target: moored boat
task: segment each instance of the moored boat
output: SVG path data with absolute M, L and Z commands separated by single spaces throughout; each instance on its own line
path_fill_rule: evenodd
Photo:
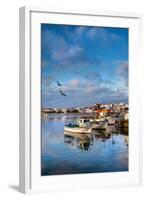
M 113 117 L 109 116 L 108 118 L 107 116 L 108 124 L 109 125 L 115 125 L 116 123 L 116 119 Z
M 88 127 L 90 128 L 86 127 L 73 126 L 69 126 L 67 125 L 68 126 L 64 126 L 64 130 L 68 132 L 77 133 L 91 133 L 92 129 L 92 127 Z
M 105 121 L 101 121 L 97 122 L 98 121 L 93 122 L 93 129 L 99 130 L 103 130 L 107 129 L 108 125 L 108 123 L 105 119 Z
M 92 125 L 89 121 L 84 119 L 81 119 L 79 120 L 75 123 L 74 124 L 70 123 L 64 126 L 64 131 L 68 132 L 77 133 L 91 133 L 92 129 Z

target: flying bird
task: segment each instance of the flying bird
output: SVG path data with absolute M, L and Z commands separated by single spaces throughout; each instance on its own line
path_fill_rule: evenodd
M 62 86 L 62 84 L 58 82 L 60 81 L 57 80 L 57 84 L 58 86 Z
M 59 90 L 61 95 L 63 96 L 67 96 L 66 95 L 63 91 Z

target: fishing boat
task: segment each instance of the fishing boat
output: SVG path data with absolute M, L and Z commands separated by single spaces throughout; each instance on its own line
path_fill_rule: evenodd
M 92 126 L 88 127 L 81 127 L 78 125 L 65 125 L 64 127 L 64 131 L 75 133 L 91 133 L 92 130 Z
M 116 123 L 116 118 L 111 116 L 110 116 L 106 118 L 108 121 L 108 125 L 115 125 Z
M 91 133 L 92 129 L 92 124 L 88 121 L 90 120 L 81 119 L 79 120 L 75 123 L 70 123 L 64 126 L 64 131 L 68 132 L 77 133 Z
M 104 121 L 94 121 L 93 124 L 93 129 L 100 130 L 106 130 L 108 126 L 108 121 L 106 120 Z

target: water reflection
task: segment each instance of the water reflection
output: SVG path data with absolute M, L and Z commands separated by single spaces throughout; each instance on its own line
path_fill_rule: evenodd
M 42 149 L 41 154 L 41 175 L 69 174 L 84 173 L 107 172 L 128 171 L 128 130 L 124 130 L 118 129 L 114 126 L 109 126 L 107 130 L 92 130 L 91 134 L 80 134 L 64 132 L 64 125 L 66 118 L 65 116 L 62 117 L 58 115 L 56 117 L 52 115 L 51 117 L 42 117 L 42 138 L 41 145 Z M 79 116 L 73 115 L 73 119 Z M 66 117 L 72 119 L 71 115 Z
M 94 142 L 106 142 L 106 140 L 111 139 L 111 143 L 113 146 L 116 142 L 115 137 L 116 139 L 116 135 L 120 134 L 120 131 L 115 129 L 115 127 L 114 126 L 110 126 L 110 131 L 100 130 L 92 131 L 92 134 L 83 134 L 67 132 L 64 132 L 64 143 L 70 146 L 70 147 L 74 147 L 73 146 L 85 151 L 90 150 L 91 147 L 93 146 Z M 128 134 L 127 136 L 124 132 L 124 136 L 125 135 L 123 139 L 126 145 L 127 144 L 128 146 Z
M 65 144 L 67 144 L 71 146 L 75 146 L 80 149 L 83 150 L 87 151 L 87 150 L 91 149 L 90 148 L 93 144 L 93 136 L 90 134 L 78 134 L 66 132 L 64 132 L 64 140 Z

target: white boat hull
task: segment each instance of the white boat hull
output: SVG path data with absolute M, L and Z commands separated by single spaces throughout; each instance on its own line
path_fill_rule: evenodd
M 108 121 L 108 125 L 115 125 L 116 123 L 116 119 L 113 117 L 108 117 L 106 118 Z
M 98 123 L 100 124 L 96 123 L 93 123 L 93 129 L 99 130 L 103 130 L 107 129 L 108 124 L 106 123 L 100 123 L 102 124 Z
M 72 127 L 64 126 L 64 131 L 68 132 L 77 133 L 91 133 L 92 129 L 92 127 L 88 128 L 82 127 Z

